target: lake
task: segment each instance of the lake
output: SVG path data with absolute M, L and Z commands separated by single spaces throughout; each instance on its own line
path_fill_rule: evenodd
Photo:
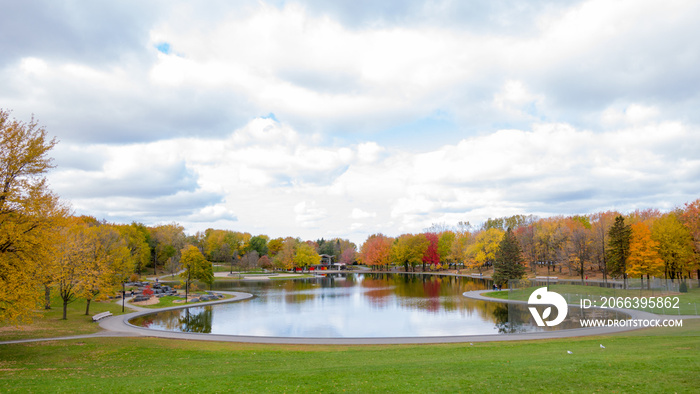
M 483 279 L 453 276 L 410 274 L 348 273 L 301 279 L 217 281 L 213 290 L 227 290 L 251 293 L 256 297 L 244 301 L 155 313 L 131 319 L 130 324 L 159 330 L 234 335 L 284 337 L 351 338 L 378 337 L 415 337 L 500 334 L 573 328 L 580 327 L 576 321 L 583 316 L 578 308 L 570 308 L 569 317 L 557 327 L 540 328 L 534 324 L 525 305 L 507 305 L 503 303 L 474 300 L 464 297 L 463 292 L 490 288 L 490 282 Z M 585 317 L 602 317 L 606 312 L 587 310 Z M 520 322 L 513 325 L 509 321 Z

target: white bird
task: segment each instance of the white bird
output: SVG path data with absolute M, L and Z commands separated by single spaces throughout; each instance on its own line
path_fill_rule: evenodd
M 600 346 L 600 348 L 603 349 L 605 349 L 605 345 L 604 347 L 601 343 Z
M 574 354 L 570 351 L 567 351 L 568 354 Z
M 470 343 L 470 346 L 473 346 L 473 343 Z

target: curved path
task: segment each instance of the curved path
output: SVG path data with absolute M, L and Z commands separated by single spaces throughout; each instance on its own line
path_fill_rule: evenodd
M 103 337 L 151 337 L 175 339 L 251 343 L 282 344 L 326 344 L 345 345 L 368 344 L 419 344 L 506 341 L 563 338 L 612 334 L 637 329 L 626 327 L 598 327 L 513 334 L 472 335 L 456 336 L 353 338 L 308 338 L 249 336 L 175 332 L 149 329 L 128 324 L 128 320 L 138 316 L 170 310 L 181 309 L 194 306 L 202 306 L 251 299 L 253 295 L 241 292 L 217 291 L 217 292 L 233 295 L 233 298 L 222 300 L 157 309 L 149 309 L 131 305 L 128 307 L 139 310 L 134 312 L 102 319 L 99 323 L 105 331 L 92 334 L 76 336 L 0 342 L 0 344 Z M 462 293 L 466 297 L 479 300 L 495 302 L 528 304 L 524 301 L 502 300 L 484 296 L 481 294 L 491 290 L 480 290 Z M 621 309 L 613 309 L 627 314 L 636 319 L 658 319 L 662 316 L 640 311 Z M 669 318 L 687 318 L 696 316 L 669 316 Z

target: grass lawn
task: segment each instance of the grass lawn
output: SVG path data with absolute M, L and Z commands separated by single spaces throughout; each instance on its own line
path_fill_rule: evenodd
M 657 297 L 661 295 L 657 293 L 653 294 L 640 294 L 640 290 L 632 290 L 610 289 L 593 286 L 571 285 L 550 285 L 549 290 L 554 291 L 564 296 L 570 304 L 577 304 L 581 298 L 599 300 L 599 297 L 644 297 L 652 296 Z M 678 309 L 646 308 L 633 308 L 636 309 L 659 314 L 678 314 L 679 309 L 681 314 L 694 315 L 700 312 L 700 288 L 692 288 L 686 293 L 676 293 L 664 295 L 663 297 L 679 297 Z M 527 301 L 531 293 L 542 286 L 537 286 L 511 291 L 504 290 L 484 293 L 485 296 L 501 299 L 510 299 L 514 300 Z
M 201 342 L 144 338 L 107 338 L 6 345 L 0 347 L 0 391 L 103 392 L 165 391 L 192 392 L 235 391 L 242 392 L 281 391 L 382 392 L 453 391 L 468 392 L 563 392 L 697 392 L 700 363 L 700 319 L 687 319 L 683 328 L 655 329 L 651 332 L 558 340 L 431 345 L 336 346 L 270 345 Z
M 92 316 L 100 312 L 109 311 L 114 315 L 121 314 L 121 305 L 116 304 L 115 300 L 108 302 L 91 302 L 89 316 L 85 316 L 86 301 L 80 298 L 67 306 L 67 320 L 63 320 L 61 298 L 54 296 L 51 303 L 52 309 L 48 310 L 38 310 L 38 317 L 34 318 L 32 324 L 18 326 L 2 324 L 0 326 L 0 341 L 25 339 L 57 337 L 94 333 L 100 330 L 99 324 L 92 322 Z M 127 306 L 124 312 L 128 313 L 132 311 Z

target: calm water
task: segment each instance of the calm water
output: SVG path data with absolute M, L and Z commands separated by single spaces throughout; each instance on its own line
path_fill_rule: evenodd
M 243 291 L 254 294 L 255 298 L 239 302 L 157 313 L 132 319 L 132 324 L 160 330 L 236 335 L 296 337 L 403 337 L 494 334 L 542 330 L 529 323 L 508 324 L 509 320 L 523 322 L 531 320 L 526 306 L 509 308 L 506 304 L 473 300 L 463 297 L 462 292 L 489 288 L 490 284 L 483 280 L 448 276 L 389 274 L 347 274 L 325 277 L 291 280 L 216 282 L 215 290 Z M 575 328 L 576 312 L 570 307 L 570 318 L 555 329 Z

